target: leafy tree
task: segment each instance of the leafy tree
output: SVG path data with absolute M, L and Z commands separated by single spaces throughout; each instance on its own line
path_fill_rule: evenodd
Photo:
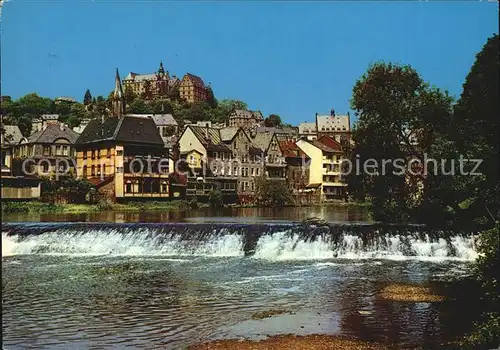
M 213 91 L 211 87 L 208 87 L 207 89 L 208 99 L 207 97 L 207 102 L 211 108 L 216 108 L 218 104 L 218 103 L 214 95 Z
M 167 97 L 172 101 L 175 101 L 180 102 L 180 95 L 179 86 L 177 85 L 173 87 L 168 91 Z
M 455 107 L 454 116 L 453 140 L 459 153 L 468 159 L 482 159 L 483 161 L 479 170 L 483 176 L 465 176 L 457 177 L 455 184 L 455 191 L 461 195 L 461 200 L 472 199 L 473 203 L 472 208 L 477 208 L 472 214 L 473 216 L 484 215 L 485 219 L 494 220 L 500 215 L 500 210 L 498 198 L 500 189 L 499 178 L 498 156 L 500 152 L 499 145 L 500 123 L 499 76 L 499 54 L 500 36 L 496 34 L 488 39 L 481 51 L 477 54 L 475 62 L 465 80 L 462 93 Z
M 131 113 L 140 114 L 152 113 L 152 111 L 151 106 L 145 103 L 145 101 L 139 98 L 137 98 L 129 105 L 129 110 Z
M 280 116 L 275 114 L 270 114 L 269 117 L 264 120 L 264 125 L 267 127 L 278 127 L 282 126 L 282 122 Z
M 138 97 L 134 92 L 132 88 L 128 85 L 127 85 L 124 92 L 124 100 L 127 105 L 129 105 Z M 114 91 L 113 94 L 114 96 Z
M 107 116 L 109 115 L 109 111 L 108 108 L 110 108 L 106 99 L 101 95 L 99 95 L 96 100 L 96 104 L 94 110 L 99 117 L 103 116 Z
M 446 93 L 428 86 L 411 66 L 401 66 L 392 64 L 378 63 L 369 67 L 368 72 L 359 79 L 354 86 L 351 106 L 359 117 L 353 132 L 354 148 L 349 151 L 352 164 L 356 164 L 357 157 L 361 166 L 358 173 L 355 168 L 348 177 L 349 192 L 356 197 L 367 195 L 372 199 L 372 210 L 375 220 L 406 221 L 413 217 L 415 213 L 422 209 L 427 201 L 429 179 L 423 176 L 410 174 L 406 166 L 403 172 L 392 163 L 385 164 L 385 175 L 382 166 L 382 159 L 400 159 L 408 161 L 413 158 L 424 159 L 423 153 L 432 153 L 432 146 L 435 140 L 446 135 L 446 127 L 450 121 L 452 99 Z M 376 160 L 378 169 L 370 168 L 370 174 L 365 171 L 363 164 L 369 159 Z M 415 195 L 421 191 L 421 195 Z
M 293 196 L 285 181 L 279 180 L 273 180 L 262 177 L 256 180 L 256 192 L 255 190 L 256 201 L 259 205 L 266 206 L 276 207 L 288 205 L 293 204 L 294 202 Z
M 223 206 L 223 199 L 222 194 L 220 191 L 216 190 L 211 190 L 208 195 L 208 202 L 211 208 L 219 208 Z
M 229 114 L 232 110 L 236 109 L 241 110 L 248 110 L 248 106 L 245 102 L 237 100 L 224 99 L 220 101 L 218 101 L 218 106 Z
M 83 103 L 86 106 L 91 104 L 92 102 L 92 96 L 89 89 L 87 89 L 84 96 Z
M 462 349 L 494 349 L 499 347 L 500 343 L 500 287 L 498 275 L 498 271 L 500 271 L 500 251 L 498 248 L 500 245 L 500 224 L 498 220 L 492 229 L 481 232 L 478 238 L 478 243 L 477 247 L 478 257 L 473 267 L 475 276 L 481 284 L 483 293 L 482 298 L 482 305 L 485 311 L 482 317 L 482 322 L 477 322 L 474 331 L 459 342 L 458 347 Z
M 141 97 L 146 100 L 150 100 L 152 97 L 152 87 L 151 82 L 150 80 L 146 80 L 144 83 L 143 87 L 144 91 L 141 93 Z

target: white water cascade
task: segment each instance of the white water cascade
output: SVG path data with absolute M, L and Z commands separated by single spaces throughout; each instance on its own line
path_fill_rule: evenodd
M 252 237 L 250 233 L 234 228 L 228 227 L 209 229 L 200 234 L 200 230 L 194 227 L 182 233 L 175 228 L 167 232 L 152 227 L 136 227 L 125 230 L 119 227 L 91 227 L 87 230 L 79 230 L 69 227 L 52 230 L 39 234 L 2 233 L 2 257 L 31 254 L 94 255 L 171 256 L 242 257 L 246 255 L 252 258 L 276 261 L 283 260 L 365 259 L 382 259 L 401 260 L 412 259 L 436 261 L 449 260 L 471 261 L 477 258 L 474 235 L 454 235 L 443 238 L 416 233 L 390 234 L 377 233 L 370 235 L 369 239 L 362 235 L 346 232 L 337 235 L 328 233 L 308 235 L 296 228 L 269 229 L 259 232 Z M 255 238 L 252 244 L 245 244 L 251 237 Z

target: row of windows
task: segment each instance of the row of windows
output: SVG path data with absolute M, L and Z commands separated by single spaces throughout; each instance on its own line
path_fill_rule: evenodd
M 36 151 L 36 155 L 40 155 L 40 150 L 42 151 L 41 155 L 46 156 L 64 156 L 68 157 L 70 156 L 74 156 L 74 150 L 68 145 L 44 146 L 40 149 L 41 146 L 30 146 L 26 145 L 22 146 L 16 150 L 16 156 L 33 156 Z
M 228 168 L 227 171 L 223 168 L 218 168 L 214 169 L 214 172 L 221 175 L 249 177 L 250 176 L 254 177 L 256 176 L 260 176 L 260 168 L 253 168 L 245 167 L 237 168 L 239 167 L 235 167 L 231 168 Z
M 156 193 L 160 192 L 163 193 L 167 193 L 168 191 L 168 183 L 165 181 L 160 184 L 159 182 L 152 182 L 148 188 L 147 184 L 146 186 L 141 182 L 132 183 L 131 181 L 127 181 L 125 184 L 125 193 Z
M 86 159 L 88 156 L 88 152 L 92 153 L 91 154 L 91 159 L 99 158 L 100 157 L 105 156 L 109 158 L 112 156 L 112 153 L 110 148 L 106 149 L 101 149 L 103 150 L 96 149 L 89 151 L 84 151 L 83 154 L 83 159 Z M 123 154 L 123 150 L 117 150 L 116 155 L 118 156 L 122 156 Z

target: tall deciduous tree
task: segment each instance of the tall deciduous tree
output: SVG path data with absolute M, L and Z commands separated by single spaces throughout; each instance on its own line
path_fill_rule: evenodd
M 481 172 L 482 176 L 465 176 L 457 179 L 456 184 L 461 193 L 472 200 L 477 211 L 476 213 L 482 212 L 490 220 L 500 215 L 499 200 L 499 174 L 498 157 L 500 153 L 499 145 L 500 123 L 499 54 L 500 36 L 496 34 L 488 39 L 481 51 L 477 54 L 475 62 L 465 80 L 462 93 L 455 107 L 454 120 L 454 139 L 457 149 L 466 159 L 482 159 L 482 164 L 476 172 Z
M 359 168 L 353 170 L 348 178 L 349 192 L 357 197 L 368 196 L 372 199 L 372 210 L 376 220 L 400 221 L 411 219 L 427 200 L 427 177 L 411 174 L 407 165 L 401 170 L 396 163 L 390 162 L 383 165 L 383 160 L 393 160 L 400 159 L 404 162 L 408 162 L 413 158 L 424 159 L 423 154 L 432 151 L 433 140 L 445 132 L 444 128 L 450 120 L 451 104 L 452 100 L 447 93 L 428 86 L 412 67 L 382 63 L 378 63 L 369 67 L 368 72 L 359 79 L 354 86 L 351 106 L 359 117 L 353 132 L 354 147 L 349 154 L 353 165 L 360 164 Z M 374 167 L 376 161 L 378 168 Z
M 264 125 L 267 127 L 278 127 L 282 126 L 282 122 L 280 116 L 276 114 L 270 114 L 269 117 L 264 120 Z

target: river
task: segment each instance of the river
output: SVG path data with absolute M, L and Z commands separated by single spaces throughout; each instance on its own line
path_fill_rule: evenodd
M 244 338 L 257 340 L 275 334 L 331 334 L 408 347 L 437 348 L 471 327 L 464 315 L 473 315 L 477 305 L 462 286 L 467 281 L 470 265 L 476 256 L 473 233 L 432 231 L 418 226 L 384 226 L 367 223 L 363 210 L 346 207 L 334 209 L 322 208 L 268 210 L 252 208 L 232 209 L 209 213 L 201 211 L 126 214 L 101 213 L 72 216 L 53 214 L 7 216 L 9 222 L 2 224 L 2 257 L 3 343 L 6 349 L 43 348 L 104 348 L 130 346 L 136 348 L 178 348 L 215 339 Z M 409 283 L 433 286 L 449 299 L 438 303 L 410 303 L 390 301 L 380 297 L 380 290 L 391 283 Z M 308 216 L 322 217 L 331 222 L 330 227 L 306 227 L 293 222 Z M 255 313 L 281 309 L 281 314 L 261 319 L 254 318 Z

